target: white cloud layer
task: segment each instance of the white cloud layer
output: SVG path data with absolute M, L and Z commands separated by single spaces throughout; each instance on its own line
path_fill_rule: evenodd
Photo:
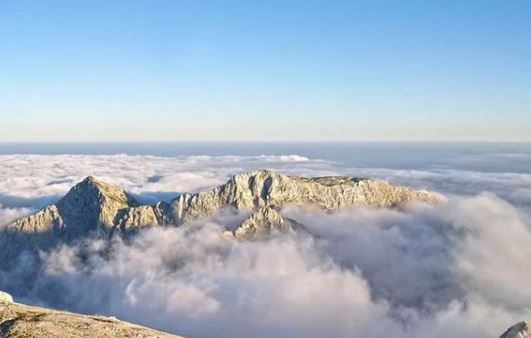
M 287 208 L 285 214 L 306 225 L 314 237 L 302 234 L 265 241 L 236 243 L 221 236 L 221 229 L 232 221 L 225 215 L 177 228 L 152 229 L 125 241 L 116 239 L 110 244 L 97 240 L 57 248 L 41 255 L 42 269 L 35 272 L 35 258 L 28 254 L 22 254 L 14 268 L 0 272 L 0 286 L 25 301 L 83 312 L 104 314 L 193 337 L 369 337 L 468 338 L 495 337 L 515 322 L 531 317 L 531 270 L 528 263 L 531 256 L 531 222 L 528 208 L 531 184 L 530 175 L 513 173 L 488 173 L 446 170 L 420 171 L 347 168 L 333 163 L 292 156 L 223 157 L 81 156 L 46 156 L 10 155 L 0 157 L 0 224 L 26 213 L 62 195 L 81 178 L 91 174 L 118 185 L 148 200 L 219 184 L 235 173 L 266 167 L 289 173 L 308 175 L 349 174 L 387 178 L 394 182 L 435 190 L 452 195 L 447 205 L 435 207 L 413 205 L 400 210 L 348 210 L 334 214 Z
M 7 207 L 41 207 L 63 195 L 75 184 L 87 176 L 92 175 L 123 188 L 149 202 L 160 199 L 171 199 L 181 192 L 192 192 L 222 183 L 236 173 L 265 168 L 280 170 L 286 173 L 313 175 L 327 175 L 336 173 L 329 162 L 310 160 L 299 155 L 263 156 L 244 157 L 240 156 L 193 156 L 171 157 L 114 155 L 0 155 L 0 203 Z

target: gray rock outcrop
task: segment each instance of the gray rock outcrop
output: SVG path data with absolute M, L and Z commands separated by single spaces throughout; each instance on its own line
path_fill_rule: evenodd
M 269 237 L 276 234 L 283 233 L 292 232 L 301 227 L 297 222 L 291 219 L 283 217 L 281 214 L 271 207 L 263 207 L 252 213 L 247 219 L 246 219 L 233 231 L 227 231 L 226 235 L 241 239 L 261 239 Z
M 523 321 L 516 324 L 511 327 L 500 336 L 499 338 L 530 338 L 531 336 L 531 331 L 528 325 L 525 321 Z

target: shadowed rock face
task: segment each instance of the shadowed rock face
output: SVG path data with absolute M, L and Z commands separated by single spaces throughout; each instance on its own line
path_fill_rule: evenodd
M 525 321 L 523 321 L 516 324 L 511 327 L 498 338 L 529 338 L 531 337 L 531 333 L 530 329 L 528 325 Z
M 226 183 L 217 187 L 194 194 L 182 194 L 170 204 L 161 202 L 151 206 L 141 205 L 124 191 L 91 177 L 87 178 L 75 186 L 58 202 L 34 214 L 15 221 L 6 227 L 9 233 L 28 235 L 38 235 L 40 241 L 53 240 L 58 237 L 66 239 L 77 238 L 92 230 L 105 233 L 115 231 L 132 231 L 145 227 L 160 225 L 178 225 L 194 220 L 209 216 L 226 207 L 232 207 L 238 210 L 255 211 L 240 227 L 234 234 L 238 237 L 247 237 L 252 233 L 261 234 L 265 231 L 287 229 L 291 229 L 294 221 L 285 219 L 276 211 L 286 205 L 294 205 L 302 207 L 312 207 L 331 212 L 344 208 L 359 207 L 391 207 L 412 201 L 431 203 L 437 203 L 442 200 L 437 195 L 392 185 L 384 181 L 361 178 L 337 177 L 325 177 L 311 178 L 287 176 L 269 170 L 260 170 L 255 172 L 234 176 Z
M 46 338 L 51 337 L 73 338 L 90 337 L 100 338 L 113 337 L 138 337 L 179 338 L 179 336 L 173 335 L 128 323 L 116 319 L 112 317 L 90 316 L 60 311 L 56 311 L 39 307 L 28 306 L 11 302 L 2 302 L 0 299 L 0 337 Z

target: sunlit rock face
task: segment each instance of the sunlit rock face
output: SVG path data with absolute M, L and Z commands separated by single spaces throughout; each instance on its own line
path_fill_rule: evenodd
M 53 240 L 59 237 L 65 239 L 74 239 L 92 231 L 107 234 L 116 231 L 128 232 L 151 226 L 168 225 L 178 225 L 210 216 L 227 207 L 251 213 L 249 219 L 245 220 L 234 233 L 236 237 L 247 238 L 255 234 L 261 236 L 270 231 L 282 231 L 294 228 L 295 221 L 283 218 L 279 211 L 283 206 L 290 205 L 301 207 L 316 208 L 331 212 L 346 208 L 361 207 L 393 207 L 409 202 L 439 203 L 443 199 L 436 194 L 396 186 L 384 181 L 364 178 L 336 177 L 321 177 L 313 178 L 286 176 L 270 170 L 261 170 L 234 176 L 223 185 L 194 194 L 183 193 L 170 203 L 160 202 L 153 205 L 141 205 L 125 191 L 89 176 L 74 187 L 59 201 L 34 214 L 15 221 L 7 226 L 7 232 L 15 236 L 34 235 L 41 241 Z
M 152 206 L 143 205 L 141 206 L 128 208 L 120 210 L 115 219 L 115 226 L 122 230 L 129 231 L 142 228 L 159 225 L 164 225 L 171 224 L 172 222 L 168 215 L 169 204 L 164 202 L 159 202 Z
M 0 337 L 21 337 L 40 338 L 57 337 L 70 338 L 93 337 L 99 338 L 110 337 L 147 337 L 170 338 L 179 338 L 179 336 L 169 334 L 121 321 L 113 317 L 91 316 L 52 310 L 46 308 L 30 306 L 11 302 L 4 302 L 0 300 Z
M 498 338 L 527 338 L 531 337 L 531 333 L 530 329 L 528 325 L 525 321 L 523 321 L 516 324 L 511 327 Z
M 315 207 L 331 212 L 344 208 L 355 207 L 392 207 L 410 201 L 433 203 L 441 202 L 441 198 L 434 194 L 409 189 L 392 185 L 385 181 L 362 178 L 339 177 L 325 177 L 311 178 L 287 176 L 268 170 L 261 170 L 254 172 L 235 176 L 224 184 L 213 189 L 193 194 L 184 194 L 172 202 L 171 206 L 172 216 L 177 225 L 185 222 L 212 214 L 223 207 L 230 206 L 240 209 L 256 210 L 257 208 L 270 206 L 281 207 L 285 205 L 294 205 L 302 207 Z

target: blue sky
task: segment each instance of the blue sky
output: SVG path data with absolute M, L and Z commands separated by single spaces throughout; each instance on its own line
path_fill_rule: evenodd
M 0 141 L 80 141 L 315 140 L 452 140 L 531 141 L 531 1 L 441 1 L 147 1 L 46 1 L 0 0 Z

